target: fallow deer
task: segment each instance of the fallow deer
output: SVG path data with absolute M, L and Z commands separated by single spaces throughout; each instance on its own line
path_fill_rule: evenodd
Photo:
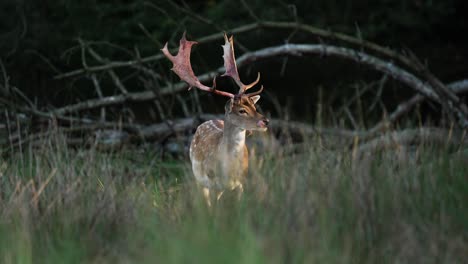
M 228 38 L 224 33 L 225 44 L 223 46 L 223 53 L 225 72 L 222 76 L 230 76 L 239 87 L 238 93 L 234 94 L 216 89 L 216 76 L 213 82 L 213 87 L 204 86 L 195 75 L 192 69 L 190 61 L 191 46 L 198 42 L 186 40 L 184 33 L 176 56 L 171 55 L 166 44 L 162 50 L 164 54 L 173 64 L 172 70 L 184 81 L 190 85 L 189 90 L 193 87 L 230 98 L 225 105 L 225 120 L 212 120 L 202 123 L 197 129 L 190 146 L 190 157 L 193 173 L 197 182 L 201 186 L 208 205 L 211 206 L 211 195 L 214 191 L 218 201 L 226 189 L 233 190 L 237 188 L 240 197 L 243 191 L 243 185 L 248 169 L 248 150 L 245 143 L 246 131 L 254 130 L 267 131 L 269 120 L 257 112 L 255 105 L 260 98 L 263 86 L 257 92 L 245 93 L 259 82 L 260 73 L 255 81 L 247 85 L 243 84 L 240 80 L 235 59 L 233 43 L 233 37 Z

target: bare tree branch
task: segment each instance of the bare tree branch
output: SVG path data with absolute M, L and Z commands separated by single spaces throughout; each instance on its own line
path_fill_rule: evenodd
M 424 143 L 443 145 L 450 145 L 458 147 L 462 145 L 468 145 L 468 139 L 463 131 L 455 131 L 439 128 L 419 128 L 415 129 L 408 129 L 400 131 L 395 131 L 384 134 L 363 144 L 358 147 L 355 157 L 360 157 L 367 153 L 371 155 L 378 151 L 390 148 L 399 148 L 403 146 L 414 145 Z
M 1 58 L 0 59 L 0 69 L 2 73 L 3 84 L 0 84 L 0 93 L 4 95 L 4 96 L 8 96 L 10 93 L 9 78 L 6 71 L 5 67 Z
M 362 52 L 347 48 L 321 44 L 315 44 L 311 45 L 307 44 L 286 44 L 284 45 L 267 48 L 254 52 L 245 54 L 239 58 L 247 61 L 252 62 L 282 55 L 302 56 L 304 54 L 309 54 L 325 56 L 335 56 L 351 60 L 357 63 L 369 66 L 374 69 L 382 72 L 405 84 L 420 93 L 435 101 L 439 101 L 439 97 L 432 90 L 432 89 L 412 74 L 393 64 Z
M 96 90 L 98 97 L 102 99 L 103 97 L 102 89 L 101 88 L 98 80 L 96 76 L 97 75 L 93 73 L 92 75 L 91 73 L 91 78 L 94 86 Z M 106 118 L 106 111 L 105 107 L 102 107 L 101 109 L 101 113 L 100 120 L 101 122 L 105 122 Z
M 125 95 L 119 95 L 109 96 L 99 99 L 92 99 L 85 101 L 72 105 L 70 105 L 54 110 L 53 113 L 57 114 L 62 115 L 74 112 L 92 109 L 100 107 L 121 104 L 128 101 L 132 101 L 137 102 L 154 100 L 158 95 L 161 96 L 175 93 L 180 92 L 188 88 L 188 85 L 185 83 L 178 83 L 178 84 L 167 86 L 161 89 L 158 94 L 152 91 L 145 91 L 141 92 L 129 93 Z M 202 75 L 198 77 L 201 81 L 205 81 L 212 80 L 218 73 L 222 72 L 222 68 L 220 70 Z
M 128 92 L 113 69 L 109 69 L 108 72 L 112 79 L 114 83 L 117 87 L 122 93 L 123 94 L 127 94 Z M 95 51 L 90 47 L 88 46 L 87 48 L 89 52 L 98 62 L 103 63 L 103 64 L 107 62 L 107 60 L 103 58 Z
M 368 131 L 369 133 L 374 134 L 382 131 L 389 127 L 394 123 L 401 117 L 412 109 L 416 105 L 422 102 L 426 98 L 420 94 L 416 94 L 409 100 L 399 104 L 393 112 L 391 113 L 387 119 L 380 122 Z M 447 87 L 457 94 L 464 93 L 468 93 L 468 80 L 461 80 L 448 84 Z
M 414 70 L 414 65 L 409 59 L 402 55 L 388 48 L 383 47 L 375 43 L 351 36 L 344 34 L 331 31 L 304 24 L 297 22 L 283 22 L 269 21 L 266 21 L 259 23 L 259 27 L 263 28 L 274 29 L 290 29 L 302 31 L 316 36 L 322 39 L 333 40 L 338 41 L 368 50 L 376 53 L 385 57 L 394 59 L 395 61 L 400 63 Z
M 96 72 L 103 71 L 116 68 L 126 67 L 130 67 L 135 65 L 147 63 L 156 61 L 166 58 L 161 54 L 158 54 L 150 56 L 141 58 L 133 60 L 125 61 L 115 61 L 102 65 L 94 66 L 90 66 L 85 69 L 79 69 L 75 70 L 65 73 L 54 76 L 55 79 L 61 79 L 73 77 L 85 74 L 88 72 Z M 203 37 L 195 40 L 200 44 L 212 42 L 218 40 L 223 39 L 224 36 L 222 32 Z M 227 33 L 234 34 L 238 34 L 246 32 L 251 31 L 258 28 L 258 25 L 254 24 L 243 26 L 227 31 Z M 177 52 L 177 48 L 170 49 L 171 53 Z
M 280 46 L 267 48 L 242 55 L 237 61 L 239 67 L 258 61 L 268 59 L 274 57 L 287 55 L 296 56 L 300 56 L 307 54 L 326 56 L 334 56 L 352 60 L 357 63 L 367 65 L 376 70 L 386 74 L 414 89 L 414 90 L 435 101 L 440 102 L 438 95 L 434 93 L 432 89 L 412 74 L 404 70 L 393 64 L 361 52 L 346 48 L 339 47 L 320 44 L 313 45 L 299 44 L 286 44 Z M 62 115 L 72 112 L 123 103 L 127 101 L 144 101 L 156 99 L 156 94 L 151 91 L 145 91 L 143 92 L 129 93 L 126 95 L 120 95 L 105 97 L 101 99 L 93 99 L 82 102 L 55 110 L 54 113 Z M 180 92 L 187 88 L 187 83 L 180 83 L 175 85 L 162 88 L 159 94 L 164 95 Z M 217 74 L 222 73 L 223 67 L 219 69 L 202 75 L 197 78 L 202 82 L 211 81 Z
M 454 115 L 460 124 L 464 128 L 468 127 L 468 109 L 466 105 L 462 102 L 454 92 L 449 89 L 438 79 L 432 74 L 426 66 L 422 64 L 419 60 L 414 54 L 410 53 L 410 57 L 419 71 L 432 87 L 435 93 L 441 98 L 440 102 L 444 108 L 448 110 L 450 114 Z
M 227 33 L 234 34 L 236 35 L 253 31 L 258 29 L 285 30 L 297 30 L 325 39 L 341 42 L 366 49 L 375 53 L 394 60 L 412 69 L 415 69 L 413 63 L 406 57 L 392 50 L 368 41 L 343 34 L 321 29 L 319 28 L 297 22 L 286 22 L 264 21 L 249 24 L 226 30 Z M 116 61 L 103 65 L 95 66 L 91 66 L 86 69 L 80 69 L 57 75 L 53 78 L 58 79 L 62 79 L 84 74 L 87 72 L 93 72 L 102 71 L 114 68 L 123 67 L 128 67 L 136 64 L 145 63 L 156 61 L 165 58 L 161 53 L 136 60 L 124 61 Z M 201 44 L 218 40 L 223 38 L 223 33 L 215 33 L 195 40 Z M 178 51 L 175 49 L 170 49 L 172 53 Z

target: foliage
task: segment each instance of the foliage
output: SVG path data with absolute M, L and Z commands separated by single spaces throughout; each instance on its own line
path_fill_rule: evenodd
M 291 155 L 281 150 L 265 153 L 253 160 L 245 196 L 238 202 L 233 195 L 226 194 L 212 209 L 206 207 L 200 193 L 196 189 L 185 161 L 163 161 L 153 152 L 137 150 L 122 150 L 118 152 L 65 148 L 60 135 L 54 135 L 37 149 L 31 146 L 0 161 L 0 263 L 34 263 L 39 259 L 45 263 L 201 263 L 376 263 L 461 263 L 467 258 L 468 234 L 468 210 L 466 203 L 468 196 L 466 152 L 452 153 L 447 149 L 421 145 L 412 153 L 385 152 L 360 160 L 354 160 L 348 151 L 324 152 L 314 140 L 304 153 Z

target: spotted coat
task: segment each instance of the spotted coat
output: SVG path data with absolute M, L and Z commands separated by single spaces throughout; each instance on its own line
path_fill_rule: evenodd
M 229 138 L 223 137 L 224 125 L 224 120 L 210 120 L 202 124 L 198 127 L 191 144 L 190 149 L 190 157 L 193 171 L 196 181 L 203 187 L 220 191 L 227 189 L 234 189 L 241 186 L 247 173 L 248 165 L 248 150 L 245 144 L 245 140 L 246 130 L 239 128 L 233 128 L 233 133 Z

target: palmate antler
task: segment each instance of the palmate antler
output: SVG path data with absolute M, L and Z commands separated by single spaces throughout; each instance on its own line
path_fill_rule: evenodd
M 233 39 L 232 35 L 228 40 L 227 34 L 224 34 L 225 44 L 222 46 L 224 54 L 223 55 L 224 60 L 225 72 L 222 76 L 229 76 L 234 79 L 234 80 L 239 87 L 238 95 L 242 95 L 246 91 L 254 86 L 259 82 L 260 78 L 260 74 L 259 72 L 255 81 L 248 85 L 243 84 L 240 80 L 235 59 L 234 50 Z M 263 90 L 263 85 L 260 92 L 255 93 L 258 94 Z
M 235 82 L 239 86 L 239 90 L 237 94 L 234 94 L 216 89 L 216 83 L 214 78 L 213 83 L 213 87 L 204 86 L 195 75 L 191 66 L 190 59 L 191 47 L 198 42 L 186 40 L 185 31 L 180 41 L 180 44 L 178 54 L 174 56 L 168 52 L 167 42 L 162 50 L 164 54 L 173 64 L 172 70 L 184 81 L 190 85 L 189 90 L 192 86 L 198 88 L 201 90 L 215 93 L 216 94 L 232 98 L 239 98 L 243 96 L 249 97 L 257 95 L 263 91 L 263 85 L 259 91 L 253 93 L 245 94 L 246 91 L 256 85 L 260 79 L 260 73 L 256 80 L 250 84 L 244 85 L 240 80 L 234 54 L 233 37 L 229 38 L 224 34 L 225 43 L 222 47 L 224 52 L 223 56 L 224 60 L 225 72 L 222 76 L 230 76 Z

